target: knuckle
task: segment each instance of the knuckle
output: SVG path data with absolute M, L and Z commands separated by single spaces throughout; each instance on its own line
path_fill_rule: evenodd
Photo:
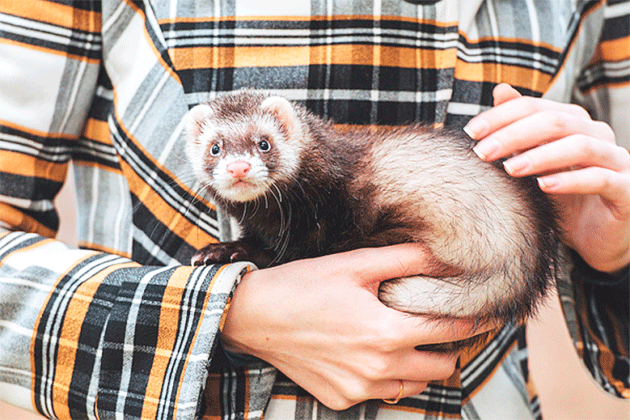
M 319 401 L 324 405 L 332 410 L 336 411 L 340 411 L 345 410 L 349 408 L 353 405 L 356 404 L 349 400 L 341 397 L 329 397 L 327 398 L 320 398 Z
M 583 107 L 576 104 L 568 104 L 568 108 L 572 113 L 581 118 L 586 118 L 590 120 L 592 118 L 591 117 L 588 111 L 584 108 Z
M 545 120 L 547 121 L 556 132 L 562 132 L 566 131 L 567 123 L 566 119 L 562 113 L 556 110 L 545 110 L 543 112 Z
M 368 399 L 366 391 L 366 387 L 360 380 L 352 378 L 346 378 L 346 379 L 332 382 L 330 388 L 325 392 L 314 395 L 322 404 L 331 409 L 337 411 L 344 410 L 360 402 Z
M 614 132 L 610 125 L 604 122 L 600 121 L 594 121 L 596 131 L 599 135 L 602 140 L 608 141 L 614 143 L 616 137 Z
M 630 171 L 630 150 L 627 149 L 621 146 L 615 145 L 615 151 L 618 155 L 620 159 L 620 161 L 624 169 L 624 171 Z
M 576 145 L 575 143 L 576 150 L 582 158 L 587 158 L 592 157 L 595 153 L 591 140 L 586 136 L 581 135 L 576 137 Z
M 446 379 L 452 376 L 457 366 L 458 357 L 454 354 L 452 355 L 444 355 L 442 359 L 439 363 L 436 363 L 435 372 L 435 378 L 431 379 L 439 380 Z
M 536 98 L 528 96 L 525 96 L 518 99 L 529 114 L 533 114 L 539 112 L 540 110 L 539 102 L 538 98 Z
M 370 388 L 366 382 L 361 380 L 357 380 L 353 381 L 350 381 L 344 386 L 343 391 L 344 395 L 339 399 L 339 403 L 346 406 L 346 408 L 359 402 L 364 401 L 370 398 L 369 392 Z
M 386 377 L 387 373 L 391 371 L 391 366 L 389 362 L 383 357 L 375 357 L 364 365 L 362 375 L 366 380 L 371 381 L 376 381 L 381 380 Z
M 388 322 L 381 322 L 375 326 L 370 338 L 372 347 L 379 353 L 383 355 L 391 354 L 397 351 L 401 346 L 401 341 L 403 338 L 398 330 L 392 326 L 395 324 Z
M 600 173 L 599 180 L 599 186 L 598 186 L 601 191 L 605 191 L 609 189 L 613 186 L 612 172 L 604 170 L 599 170 L 601 171 L 597 171 Z

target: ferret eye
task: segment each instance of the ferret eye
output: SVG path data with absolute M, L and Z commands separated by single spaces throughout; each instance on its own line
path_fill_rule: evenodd
M 268 152 L 271 148 L 271 146 L 269 142 L 265 140 L 261 140 L 258 144 L 258 147 L 260 151 L 264 152 Z
M 221 150 L 220 146 L 216 144 L 212 146 L 210 150 L 210 154 L 213 156 L 217 156 L 220 154 Z

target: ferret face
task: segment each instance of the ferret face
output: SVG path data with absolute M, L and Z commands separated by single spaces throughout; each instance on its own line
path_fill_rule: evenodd
M 282 184 L 291 178 L 291 172 L 298 150 L 291 146 L 291 137 L 275 114 L 258 105 L 250 112 L 227 112 L 210 104 L 201 104 L 190 111 L 187 131 L 188 135 L 186 150 L 194 171 L 200 182 L 223 200 L 235 202 L 248 202 L 261 197 L 272 188 L 273 184 Z

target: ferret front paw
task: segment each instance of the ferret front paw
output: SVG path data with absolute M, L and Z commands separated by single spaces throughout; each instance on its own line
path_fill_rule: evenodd
M 196 266 L 216 264 L 223 264 L 241 261 L 250 261 L 250 253 L 246 244 L 242 242 L 236 242 L 231 242 L 211 244 L 198 251 L 191 259 L 191 265 Z

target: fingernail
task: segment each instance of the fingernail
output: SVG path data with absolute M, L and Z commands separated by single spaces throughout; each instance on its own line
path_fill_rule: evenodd
M 545 177 L 537 178 L 538 183 L 541 189 L 545 189 L 549 190 L 554 188 L 558 186 L 560 184 L 560 180 L 555 176 L 547 176 Z
M 489 139 L 482 141 L 472 149 L 482 160 L 488 160 L 492 158 L 495 153 L 499 150 L 500 145 L 496 140 Z
M 467 124 L 462 130 L 467 134 L 473 139 L 479 139 L 485 136 L 489 129 L 489 125 L 488 121 L 483 118 L 476 117 L 470 120 Z
M 505 161 L 503 164 L 507 172 L 512 175 L 518 174 L 524 172 L 531 167 L 530 162 L 528 158 L 524 156 L 516 156 Z

